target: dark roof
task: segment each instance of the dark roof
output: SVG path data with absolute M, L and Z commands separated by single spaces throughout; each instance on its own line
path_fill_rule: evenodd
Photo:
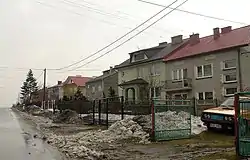
M 95 79 L 90 80 L 87 82 L 85 83 L 90 83 L 94 82 L 99 81 L 106 78 L 115 74 L 117 74 L 117 72 L 115 72 L 108 74 L 104 74 L 100 76 L 93 78 Z
M 201 38 L 199 43 L 192 45 L 188 42 L 182 47 L 181 47 L 164 58 L 164 61 L 176 60 L 177 59 L 193 56 L 220 50 L 230 48 L 246 45 L 250 43 L 250 26 L 247 26 L 239 28 L 230 31 L 226 33 L 220 33 L 220 37 L 219 38 L 215 40 L 213 35 L 208 36 Z
M 141 78 L 136 78 L 138 79 L 134 79 L 120 84 L 117 86 L 122 86 L 136 84 L 148 84 L 148 82 Z
M 133 54 L 143 52 L 149 58 L 147 59 L 131 63 L 130 62 L 130 58 L 120 64 L 115 66 L 115 68 L 119 68 L 137 64 L 144 63 L 151 61 L 162 59 L 167 55 L 173 51 L 174 50 L 181 46 L 187 42 L 187 39 L 184 39 L 182 43 L 174 44 L 169 43 L 165 43 L 161 45 L 154 47 L 137 51 L 135 52 L 129 53 L 130 55 Z

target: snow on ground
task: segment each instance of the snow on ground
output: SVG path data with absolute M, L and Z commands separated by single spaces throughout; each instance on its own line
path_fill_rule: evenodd
M 190 117 L 191 117 L 191 130 L 192 134 L 198 134 L 206 130 L 207 129 L 205 125 L 204 127 L 202 120 L 201 122 L 200 117 L 194 116 L 192 115 L 190 116 L 190 114 L 185 112 L 181 112 L 177 113 L 177 112 L 168 111 L 166 112 L 160 112 L 155 114 L 155 129 L 159 131 L 160 130 L 166 130 L 185 129 L 189 129 L 190 127 Z M 143 116 L 134 117 L 133 120 L 134 120 L 140 124 L 146 131 L 150 131 L 152 127 L 152 122 L 151 115 L 141 115 Z
M 108 120 L 111 121 L 116 121 L 121 120 L 121 114 L 108 114 Z M 92 112 L 91 114 L 80 114 L 80 117 L 83 118 L 88 116 L 92 117 L 93 116 Z M 102 120 L 106 120 L 106 113 L 101 113 L 101 118 Z M 131 118 L 135 117 L 133 116 L 135 115 L 124 115 L 124 119 Z M 97 113 L 95 113 L 95 119 L 99 119 L 99 114 Z
M 106 143 L 110 144 L 118 142 L 122 140 L 129 140 L 134 139 L 135 141 L 133 142 L 143 143 L 141 144 L 149 143 L 149 134 L 143 131 L 142 127 L 137 123 L 132 120 L 131 118 L 127 118 L 127 119 L 122 120 L 115 123 L 111 125 L 108 129 L 109 130 L 103 130 L 83 132 L 79 133 L 75 135 L 65 136 L 50 135 L 49 140 L 51 142 L 57 146 L 62 149 L 62 151 L 69 155 L 69 156 L 74 158 L 95 159 L 102 158 L 104 155 L 104 153 L 94 150 L 99 147 L 97 146 L 101 143 Z

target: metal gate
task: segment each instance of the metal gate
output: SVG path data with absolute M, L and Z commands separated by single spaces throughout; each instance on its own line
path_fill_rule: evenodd
M 236 148 L 236 152 L 239 157 L 250 157 L 250 92 L 242 92 L 235 95 L 235 126 Z
M 191 137 L 191 113 L 193 110 L 193 105 L 191 100 L 153 100 L 152 107 L 152 135 L 155 141 L 169 140 L 187 138 Z

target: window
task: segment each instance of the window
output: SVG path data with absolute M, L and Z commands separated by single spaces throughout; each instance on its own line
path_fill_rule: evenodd
M 102 91 L 102 86 L 100 84 L 98 87 L 98 91 Z
M 153 64 L 151 68 L 151 75 L 155 76 L 156 75 L 160 75 L 160 66 L 157 64 Z
M 212 64 L 209 64 L 205 65 L 197 66 L 196 69 L 197 78 L 202 78 L 211 77 L 212 75 Z
M 197 99 L 198 97 L 198 100 L 209 100 L 213 99 L 213 92 L 199 92 L 198 95 Z
M 137 74 L 138 78 L 142 78 L 144 74 L 144 68 L 137 68 Z
M 188 78 L 187 77 L 187 69 L 180 69 L 172 71 L 172 80 L 176 81 L 184 79 Z
M 92 92 L 95 92 L 95 86 L 92 86 Z
M 159 98 L 160 96 L 160 88 L 158 87 L 154 87 L 150 89 L 151 93 L 151 98 Z
M 174 94 L 174 99 L 180 100 L 184 99 L 184 100 L 188 98 L 187 94 L 185 93 L 181 93 L 179 94 Z
M 236 72 L 234 72 L 232 73 L 224 74 L 224 82 L 236 82 L 237 81 L 237 77 Z
M 226 88 L 225 91 L 225 96 L 230 96 L 234 95 L 237 91 L 237 87 L 232 87 L 234 88 Z
M 134 55 L 134 60 L 137 61 L 145 59 L 144 58 L 144 54 L 136 54 L 138 55 Z
M 236 59 L 230 59 L 232 60 L 227 60 L 223 62 L 223 68 L 221 68 L 225 70 L 228 69 L 235 69 L 236 67 Z

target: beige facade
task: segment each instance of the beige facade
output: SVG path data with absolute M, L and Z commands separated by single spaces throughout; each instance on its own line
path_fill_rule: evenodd
M 127 87 L 131 87 L 135 89 L 135 100 L 143 99 L 145 98 L 140 96 L 140 92 L 147 92 L 146 94 L 150 97 L 156 97 L 161 98 L 165 97 L 165 92 L 162 92 L 162 88 L 164 84 L 165 76 L 165 65 L 162 60 L 158 60 L 150 62 L 134 65 L 133 65 L 121 68 L 118 71 L 118 84 L 120 84 L 136 79 L 142 79 L 144 80 L 149 84 L 145 86 L 146 90 L 144 88 L 140 90 L 140 87 L 136 84 L 131 84 L 130 86 L 122 87 L 124 88 L 120 87 L 118 91 L 120 96 L 125 96 L 125 91 Z M 131 91 L 129 91 L 128 96 L 130 100 L 133 96 Z M 145 93 L 144 96 L 146 96 Z

